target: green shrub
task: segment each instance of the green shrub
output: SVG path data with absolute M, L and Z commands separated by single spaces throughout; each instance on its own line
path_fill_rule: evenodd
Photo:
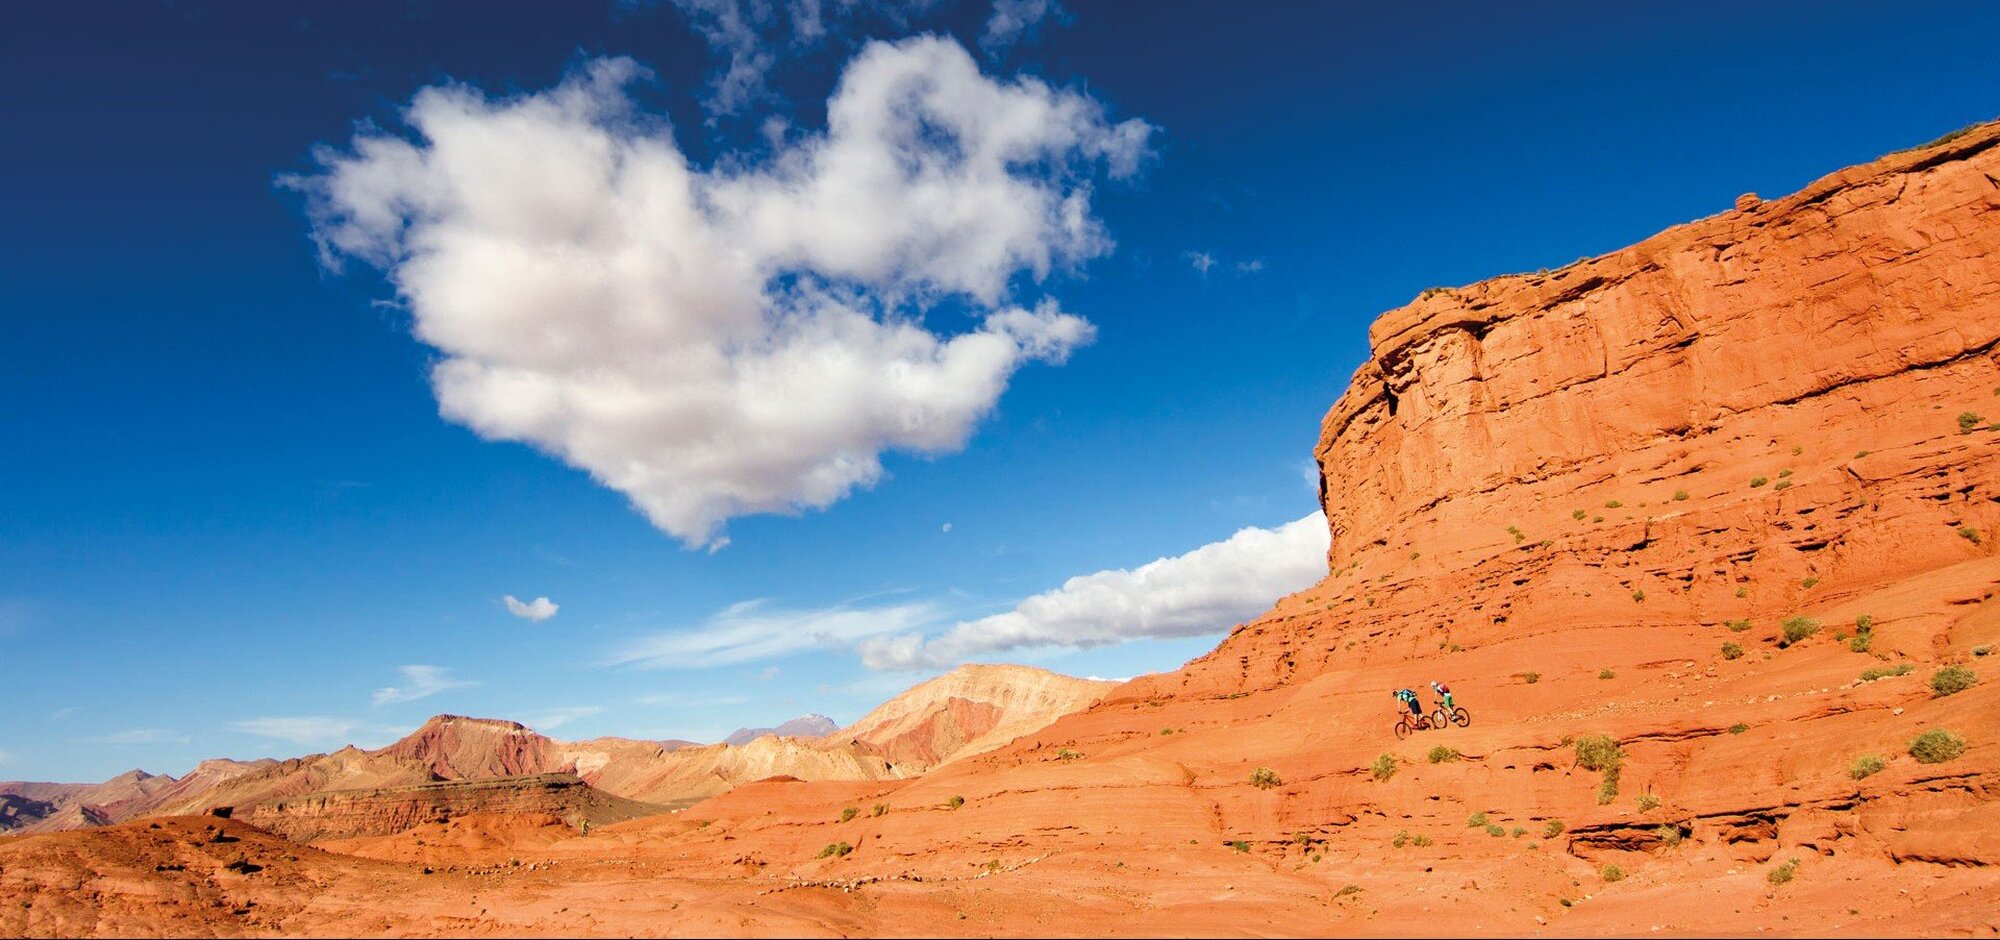
M 1885 767 L 1885 762 L 1881 757 L 1873 755 L 1865 755 L 1855 759 L 1850 765 L 1848 772 L 1852 779 L 1860 780 L 1879 772 Z
M 1265 789 L 1271 788 L 1281 785 L 1282 781 L 1273 769 L 1260 766 L 1251 773 L 1249 780 L 1252 785 Z
M 1797 859 L 1791 859 L 1771 870 L 1767 875 L 1768 882 L 1774 886 L 1788 883 L 1794 879 L 1799 863 Z
M 1768 482 L 1767 478 L 1763 476 L 1754 476 L 1749 483 L 1752 488 L 1762 487 Z
M 1908 750 L 1911 756 L 1921 763 L 1939 763 L 1952 760 L 1962 755 L 1967 745 L 1963 738 L 1946 729 L 1933 729 L 1923 733 L 1911 741 Z
M 1516 826 L 1511 830 L 1510 835 L 1513 837 L 1518 838 L 1527 834 L 1528 830 L 1524 827 Z
M 1601 680 L 1607 680 L 1614 679 L 1616 675 L 1614 671 L 1609 668 L 1605 668 L 1598 674 L 1597 678 Z
M 1490 824 L 1485 827 L 1488 836 L 1501 837 L 1505 836 L 1507 831 L 1505 827 L 1497 824 Z
M 1429 762 L 1433 764 L 1459 761 L 1462 755 L 1454 749 L 1440 745 L 1432 748 L 1427 755 Z
M 1679 844 L 1684 839 L 1684 835 L 1679 827 L 1674 825 L 1664 824 L 1656 828 L 1655 833 L 1664 846 L 1670 848 Z
M 1523 679 L 1526 684 L 1535 684 L 1539 682 L 1540 674 L 1534 671 L 1529 671 L 1523 675 Z
M 1818 632 L 1821 626 L 1817 620 L 1802 616 L 1795 616 L 1784 621 L 1781 626 L 1782 639 L 1779 645 L 1783 647 L 1798 643 Z
M 1676 490 L 1672 497 L 1673 501 L 1685 501 L 1690 498 L 1688 492 L 1684 490 Z
M 1975 545 L 1980 544 L 1982 539 L 1981 533 L 1975 528 L 1969 525 L 1961 525 L 1957 530 L 1958 534 L 1963 538 Z
M 1545 839 L 1553 839 L 1561 835 L 1565 830 L 1565 825 L 1560 819 L 1551 819 L 1544 825 L 1541 836 Z
M 1622 751 L 1616 741 L 1608 735 L 1599 733 L 1585 736 L 1576 740 L 1574 746 L 1577 763 L 1589 771 L 1601 771 L 1619 766 L 1622 762 Z
M 1732 642 L 1724 642 L 1721 647 L 1721 654 L 1725 660 L 1734 660 L 1740 658 L 1744 655 L 1744 650 L 1739 644 Z
M 1809 589 L 1820 583 L 1820 579 L 1813 577 L 1809 577 L 1801 580 L 1801 586 L 1804 588 Z
M 1604 504 L 1606 508 L 1613 509 L 1621 508 L 1623 505 L 1622 501 L 1616 499 L 1609 500 Z
M 1070 748 L 1060 748 L 1056 755 L 1057 759 L 1066 762 L 1080 759 L 1085 755 Z
M 1738 598 L 1747 598 L 1749 593 L 1747 587 L 1738 587 L 1734 593 L 1734 596 Z
M 844 823 L 849 821 L 859 814 L 859 807 L 845 807 L 840 814 L 840 821 Z
M 1976 683 L 1977 677 L 1973 670 L 1961 665 L 1950 665 L 1938 669 L 1930 679 L 1929 684 L 1935 695 L 1939 697 L 1951 695 L 1968 689 Z
M 1506 530 L 1513 536 L 1514 542 L 1518 544 L 1525 540 L 1525 534 L 1516 526 L 1509 525 Z
M 1251 850 L 1248 842 L 1243 840 L 1233 840 L 1226 843 L 1238 852 L 1247 853 Z
M 1426 847 L 1432 845 L 1434 841 L 1430 837 L 1420 834 L 1413 837 L 1411 841 L 1412 845 L 1418 847 Z
M 1607 864 L 1602 867 L 1600 872 L 1602 879 L 1607 883 L 1620 881 L 1626 876 L 1620 867 L 1615 864 Z
M 1791 480 L 1787 479 L 1780 479 L 1773 487 L 1774 491 L 1781 491 L 1790 488 L 1793 484 Z
M 1592 517 L 1592 523 L 1600 523 L 1604 521 L 1604 517 L 1600 515 Z
M 1872 632 L 1861 632 L 1850 638 L 1847 643 L 1848 649 L 1853 652 L 1862 653 L 1868 652 L 1872 645 Z
M 1858 678 L 1863 682 L 1870 682 L 1885 678 L 1906 675 L 1914 671 L 1914 665 L 1907 663 L 1902 663 L 1895 666 L 1872 667 L 1863 671 Z
M 1868 614 L 1858 615 L 1855 621 L 1855 627 L 1858 633 L 1872 633 L 1873 623 L 1872 615 Z
M 1468 820 L 1468 827 L 1473 828 L 1483 827 L 1487 825 L 1489 821 L 1487 815 L 1483 812 L 1478 812 L 1471 815 Z
M 1791 448 L 1791 454 L 1794 456 L 1799 456 L 1803 454 L 1803 446 L 1795 446 Z
M 871 817 L 880 817 L 886 815 L 889 810 L 889 805 L 877 803 L 873 805 L 871 812 Z
M 818 854 L 816 858 L 844 857 L 853 851 L 853 846 L 846 841 L 827 844 Z
M 1379 781 L 1385 781 L 1393 777 L 1398 769 L 1395 759 L 1391 754 L 1384 752 L 1375 759 L 1371 767 L 1371 771 L 1374 778 Z
M 1572 517 L 1574 520 L 1581 521 L 1587 517 L 1588 513 L 1582 509 L 1573 510 Z
M 1405 831 L 1399 830 L 1392 840 L 1392 846 L 1399 849 L 1405 846 L 1410 838 L 1409 834 Z
M 1645 592 L 1641 589 L 1637 590 L 1634 590 L 1632 596 L 1635 602 L 1643 602 L 1645 599 Z
M 1725 625 L 1731 632 L 1744 632 L 1749 630 L 1752 626 L 1751 622 L 1747 619 L 1741 619 L 1726 621 Z
M 966 801 L 963 796 L 955 795 L 948 800 L 946 805 L 950 809 L 955 810 L 962 807 Z
M 1659 801 L 1657 797 L 1649 793 L 1645 793 L 1637 797 L 1635 803 L 1639 812 L 1648 812 L 1658 807 Z
M 1855 455 L 1855 459 L 1859 459 L 1867 457 L 1872 452 L 1869 450 L 1863 449 L 1865 450 L 1858 451 Z
M 1740 722 L 1733 725 L 1727 730 L 1731 735 L 1739 735 L 1748 731 L 1748 725 Z
M 1985 419 L 1972 411 L 1961 412 L 1957 419 L 1958 426 L 1961 434 L 1968 434 L 1978 429 Z

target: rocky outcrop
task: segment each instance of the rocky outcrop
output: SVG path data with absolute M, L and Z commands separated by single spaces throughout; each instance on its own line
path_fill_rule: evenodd
M 474 814 L 550 816 L 564 820 L 574 827 L 599 826 L 664 812 L 667 808 L 616 797 L 596 789 L 571 774 L 542 774 L 478 780 L 446 781 L 377 789 L 323 791 L 300 797 L 261 803 L 234 814 L 234 818 L 293 840 L 303 842 L 387 835 Z
M 1086 708 L 1113 688 L 1117 683 L 1073 678 L 1034 667 L 994 664 L 973 664 L 960 667 L 903 692 L 832 736 L 833 741 L 851 741 L 865 752 L 882 757 L 904 775 L 918 774 L 949 761 L 988 751 L 1045 726 L 1064 715 Z
M 418 730 L 374 754 L 378 756 L 409 761 L 425 766 L 438 780 L 466 780 L 548 773 L 566 769 L 559 743 L 536 733 L 518 722 L 440 714 L 426 721 Z
M 837 731 L 839 727 L 831 718 L 817 714 L 810 714 L 786 721 L 773 728 L 741 728 L 727 736 L 722 743 L 732 745 L 743 745 L 759 737 L 769 735 L 804 738 L 823 738 Z

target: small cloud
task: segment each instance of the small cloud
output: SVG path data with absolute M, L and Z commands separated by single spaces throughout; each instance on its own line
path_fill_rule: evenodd
M 529 602 L 524 602 L 510 594 L 503 597 L 503 602 L 509 612 L 515 616 L 538 623 L 548 620 L 557 614 L 560 607 L 545 596 L 539 597 Z
M 953 527 L 953 523 L 947 522 L 942 525 L 941 530 L 942 532 L 947 533 L 951 532 Z
M 52 721 L 59 721 L 69 717 L 80 711 L 80 707 L 76 706 L 60 708 L 51 714 L 49 720 Z
M 764 668 L 757 673 L 757 678 L 762 681 L 770 681 L 776 678 L 780 673 L 779 667 L 772 665 Z
M 604 709 L 594 706 L 573 706 L 571 707 L 557 708 L 543 714 L 526 718 L 523 723 L 539 731 L 549 731 L 576 720 L 601 713 Z
M 138 728 L 96 737 L 82 739 L 82 743 L 93 744 L 128 745 L 159 744 L 188 744 L 191 740 L 190 736 L 175 731 L 153 728 Z
M 476 686 L 478 682 L 449 678 L 447 668 L 428 665 L 407 665 L 398 668 L 407 681 L 404 686 L 379 688 L 373 695 L 373 704 L 378 706 L 419 700 L 447 690 Z
M 979 42 L 989 52 L 998 52 L 1031 34 L 1040 23 L 1053 14 L 1059 17 L 1063 11 L 1053 0 L 995 0 L 992 13 L 986 23 Z
M 1248 261 L 1238 262 L 1234 266 L 1236 271 L 1240 274 L 1256 273 L 1262 271 L 1265 267 L 1265 262 L 1261 259 L 1253 259 Z
M 298 717 L 264 717 L 229 723 L 229 727 L 237 731 L 254 735 L 282 740 L 301 746 L 330 746 L 347 743 L 356 727 L 353 721 L 322 716 L 302 716 Z
M 1210 270 L 1215 266 L 1217 262 L 1214 256 L 1206 252 L 1190 251 L 1183 256 L 1188 260 L 1192 268 L 1201 276 L 1206 277 Z

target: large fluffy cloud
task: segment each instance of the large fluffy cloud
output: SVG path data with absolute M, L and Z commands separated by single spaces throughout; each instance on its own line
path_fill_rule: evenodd
M 625 90 L 645 73 L 629 59 L 597 60 L 548 91 L 498 100 L 459 85 L 423 89 L 404 113 L 413 139 L 363 127 L 346 150 L 321 149 L 322 172 L 287 181 L 306 192 L 315 235 L 330 265 L 349 257 L 383 268 L 411 312 L 416 336 L 443 353 L 431 376 L 442 414 L 488 438 L 525 442 L 557 456 L 628 496 L 657 526 L 693 545 L 721 545 L 723 523 L 735 516 L 823 507 L 880 478 L 883 451 L 941 454 L 959 450 L 1024 362 L 1058 362 L 1093 337 L 1091 324 L 1032 294 L 1049 274 L 1107 252 L 1111 243 L 1090 209 L 1092 177 L 1130 175 L 1146 153 L 1147 124 L 1109 121 L 1094 99 L 1029 78 L 994 81 L 954 41 L 923 37 L 868 45 L 849 62 L 829 103 L 827 129 L 780 142 L 764 159 L 726 157 L 707 169 L 689 163 L 661 117 L 641 112 Z M 959 323 L 925 325 L 922 315 L 947 298 Z
M 558 613 L 560 606 L 545 596 L 536 597 L 533 601 L 524 602 L 512 595 L 505 595 L 502 599 L 506 608 L 512 615 L 538 623 L 548 620 Z
M 1129 570 L 1109 570 L 1071 578 L 1059 588 L 1026 599 L 1010 611 L 958 624 L 934 638 L 916 632 L 867 638 L 859 645 L 865 664 L 876 669 L 942 668 L 987 654 L 1026 648 L 1087 648 L 1143 638 L 1184 637 L 1219 631 L 1259 612 L 1284 595 L 1306 588 L 1325 576 L 1329 534 L 1323 513 L 1317 513 L 1273 529 L 1245 528 L 1224 540 Z

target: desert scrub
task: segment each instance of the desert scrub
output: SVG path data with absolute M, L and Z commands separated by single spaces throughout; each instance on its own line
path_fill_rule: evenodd
M 1749 630 L 1752 626 L 1751 622 L 1747 619 L 1727 620 L 1724 625 L 1732 632 L 1744 632 Z
M 1282 782 L 1277 773 L 1268 767 L 1259 767 L 1251 773 L 1249 780 L 1251 784 L 1263 789 L 1267 789 L 1279 786 Z
M 1509 833 L 1511 837 L 1518 838 L 1524 836 L 1528 833 L 1528 829 L 1520 826 L 1516 826 Z
M 1636 798 L 1635 803 L 1636 807 L 1639 812 L 1649 812 L 1658 807 L 1659 801 L 1657 797 L 1649 793 L 1643 793 Z
M 1516 526 L 1507 526 L 1508 533 L 1513 537 L 1513 541 L 1517 544 L 1525 541 L 1526 535 Z
M 1602 772 L 1603 776 L 1598 792 L 1598 801 L 1601 805 L 1611 803 L 1617 796 L 1622 768 L 1623 752 L 1614 739 L 1604 734 L 1594 734 L 1577 739 L 1574 745 L 1578 764 L 1589 770 Z
M 1060 748 L 1055 756 L 1059 760 L 1067 762 L 1081 759 L 1085 755 L 1070 748 Z
M 1855 759 L 1849 766 L 1848 771 L 1851 778 L 1855 780 L 1860 780 L 1879 772 L 1885 768 L 1885 762 L 1881 757 L 1873 755 L 1864 755 Z
M 886 804 L 873 804 L 871 811 L 871 817 L 879 818 L 887 814 L 890 807 Z
M 1781 491 L 1790 488 L 1793 484 L 1791 480 L 1787 479 L 1780 479 L 1773 487 L 1774 491 Z
M 1527 684 L 1535 684 L 1539 682 L 1540 678 L 1539 672 L 1534 671 L 1530 671 L 1523 674 L 1523 681 Z
M 1685 837 L 1679 826 L 1668 824 L 1662 824 L 1654 830 L 1656 836 L 1664 846 L 1670 848 L 1679 844 Z
M 1872 645 L 1873 625 L 1872 615 L 1864 614 L 1857 617 L 1855 622 L 1856 634 L 1848 640 L 1848 649 L 1853 652 L 1867 652 Z
M 1440 745 L 1432 748 L 1427 755 L 1428 761 L 1433 764 L 1459 761 L 1462 756 L 1459 752 L 1452 748 Z
M 1640 589 L 1634 591 L 1632 595 L 1634 602 L 1643 602 L 1646 596 L 1644 590 Z
M 1799 863 L 1797 859 L 1791 859 L 1772 869 L 1767 875 L 1767 881 L 1774 886 L 1788 883 L 1794 879 Z
M 1950 665 L 1938 669 L 1929 680 L 1929 684 L 1935 696 L 1940 697 L 1951 695 L 1965 690 L 1973 686 L 1977 680 L 1974 670 L 1961 665 Z
M 1622 501 L 1616 499 L 1612 499 L 1605 502 L 1605 508 L 1612 509 L 1622 508 L 1623 504 Z
M 1489 822 L 1487 814 L 1483 812 L 1478 812 L 1471 815 L 1468 820 L 1468 827 L 1473 828 L 1485 827 Z
M 818 853 L 817 858 L 844 857 L 854 850 L 853 845 L 844 841 L 828 844 Z
M 1410 844 L 1416 847 L 1426 847 L 1432 845 L 1434 840 L 1425 835 L 1419 834 L 1412 837 Z
M 1750 481 L 1750 486 L 1753 488 L 1761 487 L 1768 483 L 1768 479 L 1763 476 L 1754 476 Z
M 1621 868 L 1615 864 L 1605 864 L 1599 872 L 1603 880 L 1608 883 L 1620 881 L 1626 876 Z
M 1375 759 L 1371 766 L 1371 772 L 1374 778 L 1379 781 L 1386 781 L 1394 776 L 1398 769 L 1395 759 L 1391 754 L 1384 752 Z
M 1859 676 L 1859 681 L 1866 682 L 1876 681 L 1885 678 L 1906 675 L 1914 670 L 1913 664 L 1902 663 L 1892 667 L 1886 666 L 1872 667 L 1863 671 Z
M 1784 621 L 1781 625 L 1782 638 L 1779 644 L 1781 648 L 1795 644 L 1817 633 L 1822 626 L 1818 621 L 1804 616 L 1795 616 Z
M 1597 677 L 1599 680 L 1607 680 L 1614 679 L 1616 675 L 1615 671 L 1609 668 L 1606 668 L 1601 670 Z
M 1588 515 L 1587 511 L 1582 509 L 1577 509 L 1572 512 L 1572 517 L 1574 520 L 1581 521 L 1585 519 Z
M 1956 531 L 1963 538 L 1975 545 L 1980 544 L 1982 539 L 1981 533 L 1975 528 L 1969 525 L 1961 525 Z
M 1488 835 L 1495 837 L 1504 837 L 1507 831 L 1504 826 L 1496 824 L 1488 824 L 1485 828 Z
M 954 795 L 947 801 L 946 806 L 950 809 L 955 810 L 962 807 L 966 801 L 964 796 Z
M 1971 411 L 1961 412 L 1957 419 L 1957 423 L 1961 434 L 1969 434 L 1978 429 L 1984 421 L 1983 417 Z
M 1675 501 L 1687 501 L 1690 497 L 1688 492 L 1684 490 L 1676 490 L 1671 498 Z
M 1542 838 L 1547 839 L 1553 839 L 1561 835 L 1565 830 L 1565 825 L 1560 819 L 1550 819 L 1544 826 L 1542 830 Z
M 1909 754 L 1921 763 L 1939 763 L 1952 760 L 1962 755 L 1967 745 L 1964 739 L 1951 731 L 1943 729 L 1931 729 L 1911 740 L 1908 749 Z
M 1391 841 L 1393 847 L 1400 849 L 1404 847 L 1410 840 L 1410 835 L 1404 830 L 1399 830 Z
M 1738 735 L 1747 732 L 1749 725 L 1740 722 L 1731 726 L 1727 729 L 1729 734 Z
M 854 807 L 850 806 L 843 809 L 840 814 L 840 821 L 844 823 L 850 821 L 858 815 L 860 811 L 858 807 Z
M 1725 660 L 1734 660 L 1740 658 L 1744 655 L 1744 650 L 1739 644 L 1732 642 L 1726 642 L 1721 645 L 1721 654 Z

